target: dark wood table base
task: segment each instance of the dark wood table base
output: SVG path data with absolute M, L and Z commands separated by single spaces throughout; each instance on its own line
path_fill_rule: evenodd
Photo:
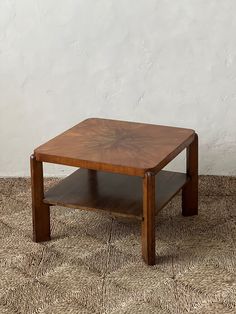
M 187 169 L 186 174 L 159 170 L 144 171 L 143 175 L 126 174 L 121 171 L 116 173 L 102 169 L 92 170 L 87 167 L 83 167 L 77 170 L 72 174 L 44 193 L 43 174 L 43 158 L 37 157 L 37 152 L 31 156 L 32 200 L 33 226 L 33 240 L 36 242 L 46 241 L 50 240 L 50 206 L 58 205 L 67 207 L 78 208 L 89 210 L 104 210 L 109 211 L 113 215 L 141 220 L 142 255 L 145 262 L 149 265 L 155 265 L 155 216 L 159 210 L 163 208 L 168 202 L 172 198 L 182 189 L 182 214 L 185 216 L 198 215 L 198 137 L 195 132 L 190 141 L 186 143 L 187 155 Z

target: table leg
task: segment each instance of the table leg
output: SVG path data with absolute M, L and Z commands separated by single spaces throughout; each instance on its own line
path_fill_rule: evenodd
M 142 255 L 145 262 L 149 265 L 155 265 L 155 176 L 153 173 L 147 172 L 143 179 L 143 209 L 142 232 Z
M 43 176 L 43 169 L 42 162 L 37 161 L 34 155 L 31 155 L 30 159 L 31 169 L 31 179 L 32 201 L 32 208 L 33 230 L 33 241 L 40 242 L 50 240 L 50 206 L 44 203 L 43 202 L 44 195 Z
M 198 213 L 198 137 L 196 133 L 195 136 L 194 140 L 189 146 L 187 149 L 187 173 L 190 178 L 190 181 L 183 187 L 182 192 L 182 213 L 184 216 L 188 216 L 197 215 Z

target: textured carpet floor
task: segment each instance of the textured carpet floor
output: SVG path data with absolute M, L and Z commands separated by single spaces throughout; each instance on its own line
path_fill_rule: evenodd
M 112 218 L 104 214 L 56 207 L 51 208 L 52 234 L 52 241 L 40 244 L 33 243 L 31 239 L 31 200 L 29 179 L 0 179 L 0 314 L 19 313 L 29 314 L 34 313 L 46 314 L 75 313 L 161 313 L 192 313 L 199 314 L 236 313 L 236 178 L 202 177 L 200 188 L 200 212 L 198 217 L 185 218 L 181 216 L 180 195 L 176 197 L 158 216 L 156 224 L 156 243 L 157 265 L 150 267 L 146 266 L 141 259 L 140 234 L 140 225 Z M 54 184 L 56 179 L 46 179 L 46 186 Z

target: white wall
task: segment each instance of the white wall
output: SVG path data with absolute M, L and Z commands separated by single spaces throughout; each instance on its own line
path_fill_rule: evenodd
M 183 0 L 179 1 L 169 0 L 42 0 L 0 0 L 0 176 L 20 176 L 29 175 L 29 156 L 35 147 L 83 119 L 89 117 L 105 117 L 195 128 L 199 134 L 200 142 L 200 170 L 202 174 L 236 175 L 236 0 Z M 60 175 L 64 173 L 63 168 L 53 167 L 46 168 L 46 173 Z

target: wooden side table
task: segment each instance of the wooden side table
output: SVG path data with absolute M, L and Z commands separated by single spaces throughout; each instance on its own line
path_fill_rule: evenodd
M 146 263 L 150 265 L 155 264 L 155 214 L 165 206 L 169 200 L 182 189 L 182 215 L 187 216 L 196 215 L 198 211 L 198 137 L 194 130 L 172 127 L 95 118 L 85 120 L 63 133 L 37 148 L 31 158 L 32 198 L 33 228 L 33 240 L 37 242 L 50 240 L 50 206 L 56 205 L 91 210 L 105 210 L 115 215 L 128 217 L 140 220 L 142 228 L 142 255 Z M 43 162 L 79 167 L 75 172 L 44 193 L 43 178 Z M 161 170 L 185 148 L 187 149 L 187 173 L 170 172 Z

